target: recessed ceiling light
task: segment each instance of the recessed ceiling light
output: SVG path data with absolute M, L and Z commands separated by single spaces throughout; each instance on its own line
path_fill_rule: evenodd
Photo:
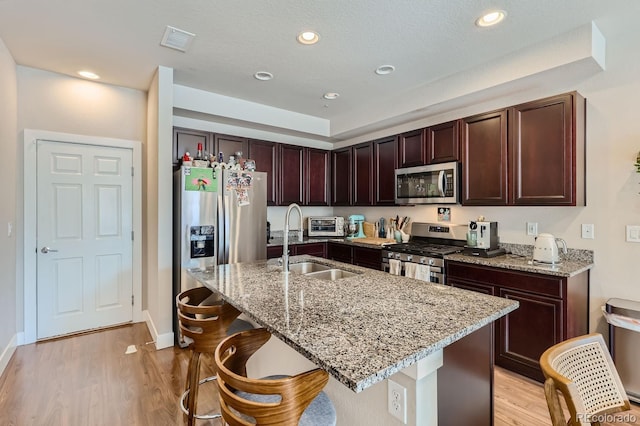
M 506 12 L 502 10 L 496 10 L 498 11 L 493 11 L 486 14 L 476 20 L 476 25 L 482 27 L 486 27 L 491 26 L 497 24 L 503 20 L 506 16 Z
M 396 68 L 392 65 L 380 65 L 375 71 L 376 74 L 381 75 L 386 75 L 392 73 L 395 69 Z
M 328 92 L 323 95 L 323 98 L 329 100 L 333 100 L 337 99 L 340 95 L 338 93 L 332 92 Z
M 100 78 L 100 76 L 90 71 L 84 70 L 80 71 L 77 74 L 85 78 L 95 80 Z
M 254 74 L 254 78 L 258 79 L 256 80 L 266 81 L 270 80 L 273 78 L 273 74 L 269 72 L 265 71 L 259 71 Z
M 300 33 L 299 33 L 297 37 L 297 41 L 302 44 L 309 45 L 316 44 L 319 40 L 319 36 L 316 32 L 310 31 L 305 31 Z

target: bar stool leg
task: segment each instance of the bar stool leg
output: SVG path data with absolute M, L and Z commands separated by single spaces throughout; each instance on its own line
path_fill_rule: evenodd
M 201 363 L 200 352 L 192 351 L 192 354 L 189 363 L 187 375 L 187 380 L 185 384 L 185 390 L 181 397 L 180 406 L 186 418 L 188 426 L 194 426 L 196 419 L 214 419 L 222 417 L 220 413 L 199 415 L 195 414 L 197 409 L 197 402 L 199 387 L 199 385 L 216 380 L 216 376 L 207 377 L 199 381 L 199 376 Z

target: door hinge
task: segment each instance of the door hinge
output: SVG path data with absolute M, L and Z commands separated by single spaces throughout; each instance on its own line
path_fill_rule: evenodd
M 132 295 L 131 298 L 131 305 L 134 306 L 134 295 Z
M 134 231 L 131 231 L 131 240 L 134 241 Z
M 131 170 L 131 175 L 133 178 L 134 174 L 134 168 L 132 165 Z

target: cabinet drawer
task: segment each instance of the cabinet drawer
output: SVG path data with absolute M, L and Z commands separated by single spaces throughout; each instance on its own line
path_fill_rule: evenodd
M 491 285 L 488 285 L 471 282 L 466 281 L 455 278 L 447 277 L 447 284 L 459 288 L 467 290 L 474 291 L 485 294 L 491 295 L 495 295 L 495 287 Z
M 474 282 L 478 282 L 513 289 L 520 290 L 552 297 L 561 298 L 565 295 L 566 282 L 563 278 L 515 271 L 496 270 L 495 268 L 452 262 L 447 262 L 447 272 L 450 279 L 458 278 Z
M 381 269 L 381 257 L 382 249 L 372 249 L 360 247 L 353 247 L 353 264 L 370 268 L 375 269 Z
M 269 259 L 274 258 L 281 257 L 283 253 L 283 248 L 282 244 L 277 246 L 268 246 L 267 249 L 267 258 Z

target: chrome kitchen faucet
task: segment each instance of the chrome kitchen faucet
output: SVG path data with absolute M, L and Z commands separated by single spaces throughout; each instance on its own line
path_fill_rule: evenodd
M 290 214 L 293 209 L 297 209 L 299 216 L 299 220 L 298 241 L 301 242 L 303 241 L 303 218 L 300 206 L 295 203 L 293 203 L 288 206 L 285 217 L 284 240 L 282 260 L 283 266 L 283 272 L 288 273 L 289 271 L 289 249 L 288 247 Z

